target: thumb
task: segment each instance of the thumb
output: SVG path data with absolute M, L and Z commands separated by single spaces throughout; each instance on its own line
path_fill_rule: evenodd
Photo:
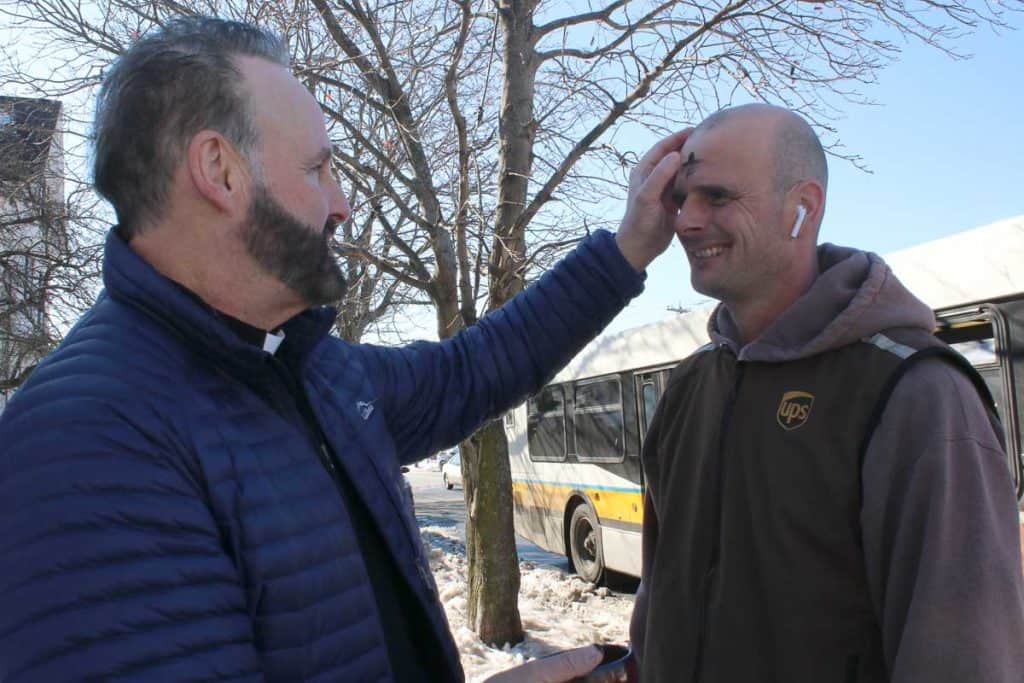
M 558 656 L 550 658 L 553 664 L 549 671 L 545 670 L 539 680 L 543 683 L 560 683 L 585 674 L 591 671 L 601 663 L 603 656 L 602 650 L 595 645 L 590 645 L 563 652 Z
M 576 677 L 581 676 L 593 670 L 602 660 L 602 652 L 597 646 L 591 645 L 536 659 L 520 666 L 499 673 L 487 679 L 485 683 L 565 683 Z

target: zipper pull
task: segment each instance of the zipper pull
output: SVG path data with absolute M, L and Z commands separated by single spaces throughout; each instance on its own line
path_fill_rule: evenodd
M 319 447 L 321 458 L 326 468 L 330 474 L 335 475 L 336 473 L 336 468 L 325 443 L 321 442 Z

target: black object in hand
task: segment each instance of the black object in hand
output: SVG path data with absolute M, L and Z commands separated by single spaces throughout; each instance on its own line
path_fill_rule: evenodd
M 595 669 L 583 676 L 572 679 L 569 683 L 638 683 L 639 679 L 636 660 L 631 650 L 626 646 L 610 644 L 597 645 L 603 652 L 602 661 Z

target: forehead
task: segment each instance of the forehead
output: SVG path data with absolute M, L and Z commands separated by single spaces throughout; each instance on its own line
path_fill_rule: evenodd
M 285 67 L 257 58 L 240 58 L 239 63 L 249 94 L 253 118 L 264 149 L 270 148 L 282 153 L 305 154 L 329 145 L 322 111 L 314 98 L 298 80 Z
M 735 125 L 742 122 L 727 121 L 708 130 L 699 131 L 688 139 L 682 149 L 682 162 L 676 182 L 677 187 L 685 187 L 695 184 L 713 183 L 725 185 L 745 184 L 750 179 L 764 176 L 768 170 L 765 165 L 767 136 L 759 135 L 749 126 Z

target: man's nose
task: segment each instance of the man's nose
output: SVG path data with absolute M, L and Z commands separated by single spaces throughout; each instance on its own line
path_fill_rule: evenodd
M 329 208 L 330 218 L 339 223 L 347 221 L 351 216 L 351 208 L 349 203 L 340 186 L 337 182 L 331 182 L 331 195 L 329 199 Z
M 685 200 L 676 217 L 675 226 L 676 235 L 681 238 L 688 235 L 699 233 L 708 227 L 709 213 L 696 196 L 689 196 Z

